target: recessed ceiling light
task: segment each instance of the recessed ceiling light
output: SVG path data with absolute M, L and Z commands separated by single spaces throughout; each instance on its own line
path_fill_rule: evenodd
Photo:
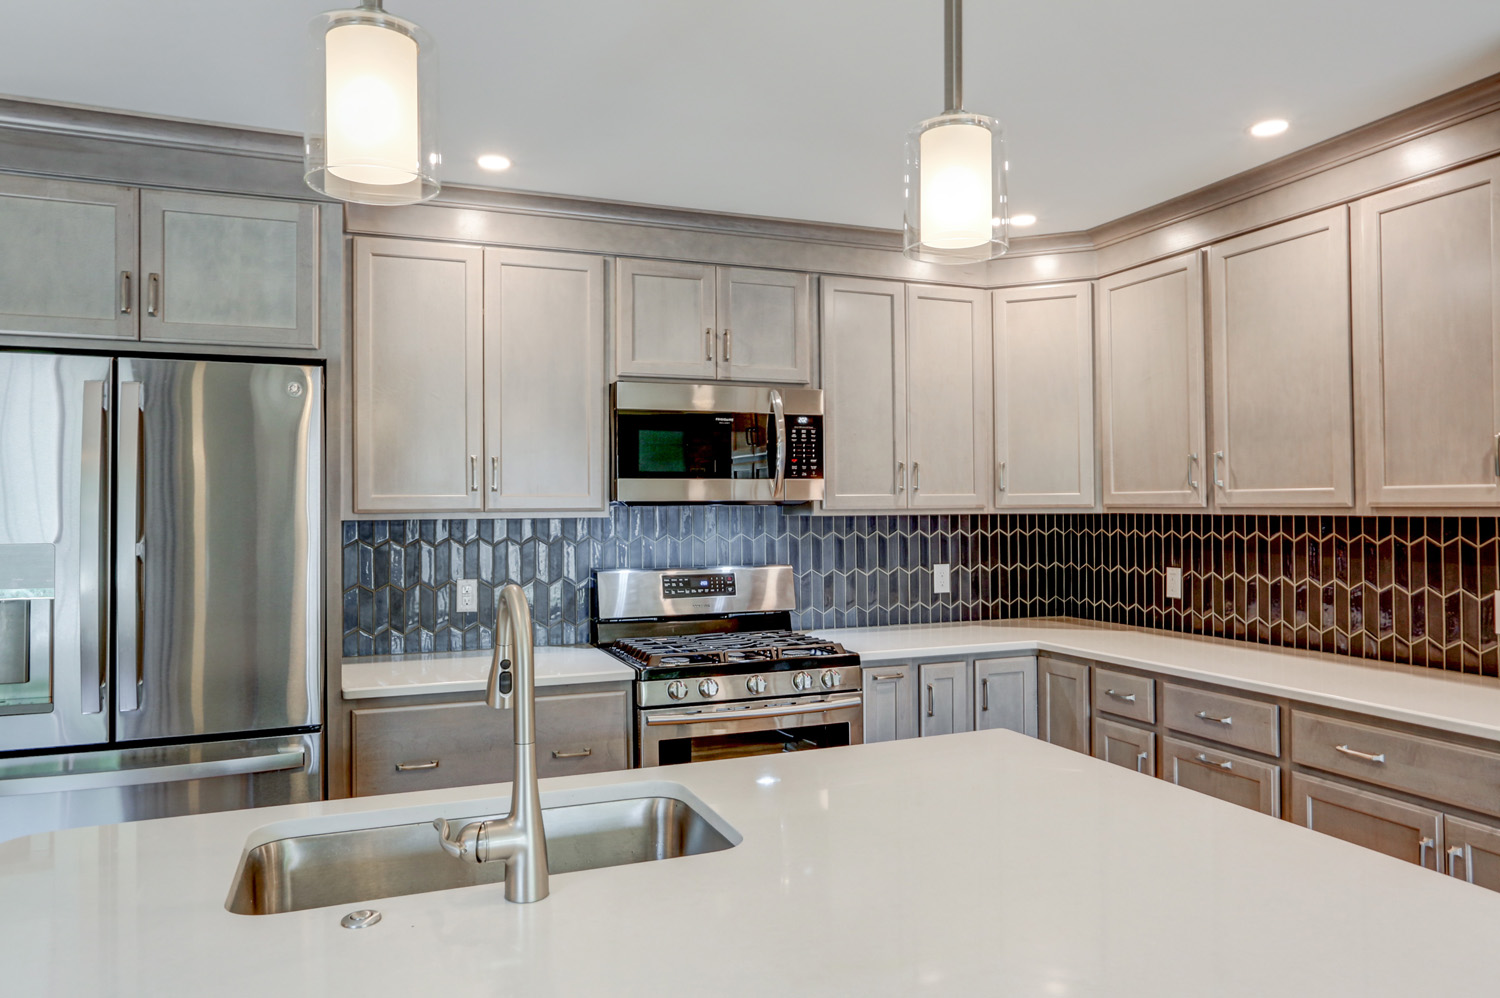
M 1249 130 L 1254 137 L 1270 137 L 1278 135 L 1286 131 L 1289 126 L 1287 121 L 1282 119 L 1269 119 L 1254 124 Z
M 1024 227 L 1034 225 L 1037 221 L 1037 217 L 1032 214 L 1018 214 L 1011 216 L 1010 221 L 1011 225 L 1019 227 Z
M 482 169 L 493 171 L 502 171 L 510 168 L 512 164 L 511 160 L 506 156 L 497 154 L 486 154 L 478 157 L 477 162 Z

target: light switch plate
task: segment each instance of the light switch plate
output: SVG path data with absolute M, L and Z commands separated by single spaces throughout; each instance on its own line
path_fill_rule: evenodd
M 1167 567 L 1166 572 L 1166 597 L 1170 599 L 1182 599 L 1182 569 L 1178 567 Z
M 950 564 L 938 564 L 933 566 L 933 594 L 947 594 L 951 592 Z
M 459 579 L 457 583 L 457 596 L 455 612 L 464 613 L 473 613 L 478 611 L 478 587 L 477 580 L 471 579 Z

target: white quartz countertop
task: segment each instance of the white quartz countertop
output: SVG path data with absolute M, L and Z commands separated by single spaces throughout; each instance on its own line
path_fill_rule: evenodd
M 1325 654 L 1303 652 L 1224 639 L 1205 638 L 1078 621 L 1041 619 L 823 630 L 812 633 L 838 642 L 860 655 L 862 665 L 937 656 L 1046 651 L 1259 692 L 1487 739 L 1500 739 L 1500 682 L 1419 667 L 1401 666 Z
M 704 855 L 555 876 L 550 897 L 531 906 L 506 903 L 501 884 L 373 900 L 383 921 L 355 932 L 338 925 L 356 903 L 269 916 L 232 915 L 224 906 L 242 849 L 281 836 L 499 811 L 506 788 L 491 786 L 223 813 L 52 833 L 0 844 L 0 958 L 6 994 L 37 996 L 523 995 L 528 996 L 1059 996 L 1264 998 L 1268 995 L 1364 998 L 1495 995 L 1493 948 L 1500 896 L 1341 841 L 1009 732 L 991 731 L 818 751 L 543 781 L 543 804 L 670 792 L 701 802 L 738 833 L 736 847 Z
M 341 669 L 341 690 L 345 700 L 465 692 L 485 690 L 493 654 L 486 650 L 457 652 L 377 656 L 344 660 Z M 538 687 L 586 683 L 632 681 L 636 674 L 631 667 L 592 646 L 537 646 L 533 652 Z

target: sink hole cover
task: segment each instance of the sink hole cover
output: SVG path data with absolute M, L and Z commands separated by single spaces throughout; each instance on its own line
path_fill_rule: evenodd
M 340 923 L 342 927 L 350 929 L 358 929 L 374 925 L 380 921 L 382 916 L 378 910 L 370 909 L 361 909 L 349 913 L 342 918 Z

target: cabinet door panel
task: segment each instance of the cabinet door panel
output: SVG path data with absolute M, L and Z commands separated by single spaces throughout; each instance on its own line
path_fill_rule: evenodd
M 482 251 L 477 247 L 362 237 L 354 240 L 353 451 L 357 511 L 466 511 L 482 509 L 479 466 L 482 449 Z
M 1364 199 L 1353 207 L 1355 351 L 1361 432 L 1368 498 L 1372 504 L 1487 505 L 1500 503 L 1500 315 L 1500 162 L 1487 161 Z
M 1092 285 L 1080 283 L 1037 288 L 1004 289 L 993 292 L 996 493 L 999 506 L 1092 506 L 1095 500 Z
M 1347 209 L 1338 207 L 1225 242 L 1209 248 L 1215 455 L 1211 465 L 1220 505 L 1352 506 L 1353 500 L 1353 459 Z
M 602 257 L 491 248 L 485 250 L 484 363 L 485 374 L 486 508 L 492 510 L 602 510 L 606 504 L 604 443 L 606 439 Z
M 1202 506 L 1204 502 L 1204 390 L 1201 256 L 1193 252 L 1111 276 L 1099 281 L 1099 339 L 1103 488 L 1105 506 Z
M 1072 663 L 1041 656 L 1038 661 L 1038 737 L 1047 742 L 1087 754 L 1090 750 L 1089 666 L 1079 663 Z
M 877 742 L 916 737 L 918 733 L 916 710 L 916 667 L 912 665 L 885 665 L 865 667 L 862 674 L 863 696 L 863 737 L 865 742 Z
M 718 377 L 760 382 L 810 383 L 811 373 L 811 278 L 804 274 L 734 268 L 718 268 L 717 314 L 722 337 Z
M 1205 746 L 1201 746 L 1167 737 L 1163 739 L 1162 752 L 1163 759 L 1162 774 L 1163 778 L 1183 787 L 1276 817 L 1281 816 L 1280 771 L 1279 766 Z
M 1099 718 L 1093 720 L 1093 741 L 1092 754 L 1097 758 L 1144 775 L 1156 776 L 1155 754 L 1155 733 L 1120 723 Z
M 974 729 L 1005 728 L 1035 737 L 1037 733 L 1037 659 L 1034 655 L 1007 658 L 978 660 L 974 663 Z
M 908 505 L 913 508 L 984 508 L 990 493 L 989 447 L 991 393 L 990 318 L 986 293 L 967 289 L 911 285 L 907 290 L 908 440 L 911 475 Z
M 137 335 L 137 304 L 140 276 L 137 272 L 137 192 L 131 188 L 10 176 L 0 178 L 0 327 L 13 332 L 132 339 Z
M 619 259 L 616 265 L 616 367 L 618 375 L 678 377 L 712 380 L 716 377 L 718 350 L 715 296 L 715 267 L 677 262 Z
M 1439 812 L 1295 772 L 1292 776 L 1293 821 L 1304 826 L 1436 871 L 1442 853 L 1441 816 Z
M 821 281 L 822 333 L 822 374 L 825 397 L 825 508 L 874 510 L 906 507 L 907 399 L 905 286 L 899 283 L 824 277 Z
M 973 720 L 969 704 L 966 661 L 943 663 L 924 663 L 919 668 L 919 725 L 922 736 L 944 734 L 972 730 Z
M 143 273 L 141 339 L 153 341 L 312 348 L 318 345 L 317 306 L 318 302 L 317 207 L 313 204 L 145 190 L 142 194 L 141 269 Z
M 1447 872 L 1452 876 L 1495 891 L 1500 891 L 1500 827 L 1478 823 L 1445 815 L 1444 824 L 1444 838 L 1446 845 Z

